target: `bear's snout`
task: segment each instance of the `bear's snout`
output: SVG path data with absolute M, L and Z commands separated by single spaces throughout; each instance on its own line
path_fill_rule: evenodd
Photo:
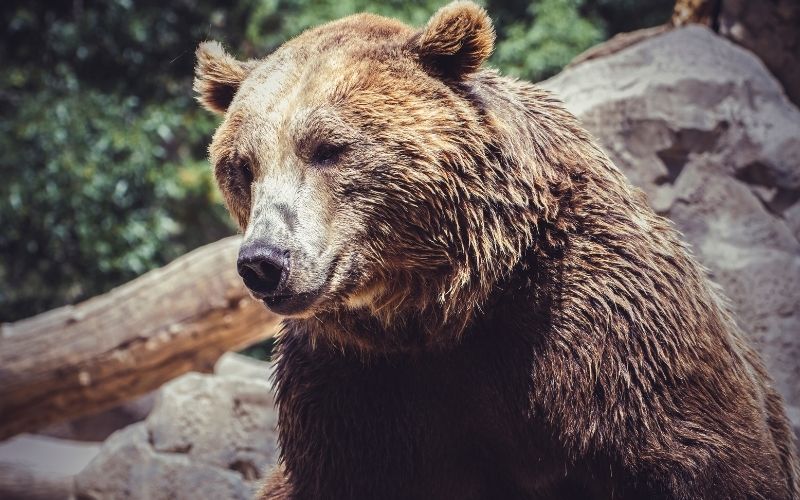
M 263 300 L 270 299 L 280 299 L 288 294 L 281 295 L 285 284 L 290 262 L 290 253 L 279 249 L 261 240 L 256 240 L 242 245 L 239 252 L 237 263 L 237 270 L 247 288 L 258 298 Z
M 237 270 L 245 285 L 254 297 L 264 303 L 269 309 L 278 314 L 288 316 L 300 314 L 310 309 L 316 302 L 323 290 L 322 285 L 318 285 L 309 279 L 317 274 L 306 269 L 314 264 L 303 252 L 286 249 L 263 238 L 257 238 L 243 242 L 240 249 L 237 262 Z M 324 272 L 319 276 L 327 276 Z

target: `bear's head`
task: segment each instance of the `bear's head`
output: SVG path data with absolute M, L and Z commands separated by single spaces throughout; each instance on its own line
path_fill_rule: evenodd
M 529 119 L 504 110 L 519 104 L 491 84 L 502 79 L 495 72 L 479 68 L 493 51 L 494 29 L 484 9 L 468 2 L 455 2 L 439 10 L 420 31 L 393 20 L 362 13 L 304 32 L 264 59 L 241 62 L 228 55 L 217 42 L 205 42 L 198 47 L 195 89 L 203 106 L 225 116 L 210 145 L 210 158 L 227 206 L 245 233 L 237 265 L 247 287 L 277 313 L 299 318 L 364 310 L 388 324 L 400 311 L 427 318 L 424 327 L 434 331 L 450 321 L 462 326 L 503 275 L 519 263 L 536 234 L 540 216 L 552 209 L 550 171 L 529 162 L 525 175 L 519 176 L 517 156 L 530 145 L 515 131 Z

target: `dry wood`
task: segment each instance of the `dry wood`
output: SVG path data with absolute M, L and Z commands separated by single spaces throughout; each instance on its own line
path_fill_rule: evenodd
M 35 430 L 51 423 L 101 411 L 159 387 L 163 383 L 188 371 L 209 371 L 220 355 L 274 335 L 281 320 L 248 296 L 235 270 L 235 260 L 240 238 L 232 237 L 200 248 L 157 270 L 152 271 L 110 292 L 77 305 L 59 308 L 25 320 L 3 325 L 0 337 L 0 439 L 22 432 Z
M 677 0 L 674 7 L 671 20 L 671 24 L 675 26 L 681 26 L 689 24 L 702 24 L 711 27 L 716 23 L 716 18 L 719 14 L 720 4 L 720 0 Z

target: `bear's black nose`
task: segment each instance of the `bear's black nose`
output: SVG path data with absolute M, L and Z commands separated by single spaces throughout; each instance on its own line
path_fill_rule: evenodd
M 286 278 L 288 267 L 288 253 L 280 250 L 262 241 L 256 241 L 245 243 L 240 249 L 237 262 L 237 269 L 245 284 L 253 293 L 261 298 L 270 297 L 277 294 Z

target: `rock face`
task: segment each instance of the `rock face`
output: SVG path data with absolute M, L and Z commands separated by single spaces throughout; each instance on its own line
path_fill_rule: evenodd
M 790 405 L 800 406 L 800 202 L 800 112 L 787 98 L 780 85 L 756 56 L 703 27 L 690 26 L 655 36 L 612 55 L 578 64 L 542 84 L 559 95 L 592 133 L 633 183 L 644 190 L 656 211 L 672 219 L 691 244 L 697 257 L 709 268 L 712 279 L 723 287 L 743 328 L 758 346 L 778 387 Z
M 80 417 L 71 421 L 61 422 L 51 425 L 37 432 L 37 434 L 50 436 L 67 440 L 95 442 L 102 442 L 117 430 L 145 419 L 152 409 L 157 395 L 157 390 L 126 402 L 118 406 L 97 414 Z
M 277 457 L 275 429 L 276 416 L 265 364 L 261 363 L 262 369 L 241 363 L 236 367 L 228 358 L 224 374 L 206 375 L 191 373 L 174 380 L 162 388 L 153 411 L 144 422 L 132 425 L 112 435 L 104 444 L 99 454 L 75 479 L 75 488 L 80 498 L 151 499 L 248 499 L 253 496 L 257 481 L 269 470 Z
M 48 500 L 73 498 L 73 476 L 86 466 L 98 452 L 100 445 L 96 443 L 80 442 L 39 435 L 22 434 L 0 443 L 0 499 Z

